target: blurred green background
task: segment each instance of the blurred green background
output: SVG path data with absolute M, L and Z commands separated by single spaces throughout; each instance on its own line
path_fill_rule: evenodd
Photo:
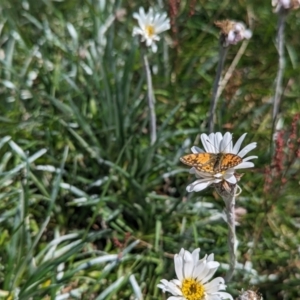
M 286 69 L 284 75 L 284 89 L 279 118 L 280 142 L 274 143 L 272 137 L 272 105 L 278 62 L 276 46 L 277 15 L 272 12 L 271 1 L 264 0 L 238 1 L 158 1 L 76 0 L 44 1 L 0 0 L 0 7 L 0 189 L 0 299 L 168 299 L 156 286 L 160 279 L 174 279 L 175 275 L 172 256 L 183 247 L 189 250 L 201 247 L 201 255 L 215 253 L 215 259 L 222 264 L 216 275 L 224 276 L 228 267 L 227 226 L 223 218 L 224 202 L 211 187 L 201 192 L 188 194 L 184 188 L 195 179 L 179 161 L 179 157 L 189 152 L 192 145 L 201 146 L 198 134 L 207 133 L 207 117 L 218 58 L 218 30 L 213 21 L 229 18 L 252 25 L 253 35 L 218 103 L 216 131 L 233 132 L 235 142 L 244 131 L 248 133 L 243 145 L 256 141 L 259 146 L 249 155 L 258 155 L 254 169 L 247 169 L 239 184 L 243 190 L 237 201 L 237 207 L 245 209 L 237 227 L 238 247 L 238 268 L 227 289 L 235 298 L 243 288 L 261 291 L 265 299 L 300 299 L 300 253 L 299 134 L 300 88 L 299 41 L 300 11 L 292 11 L 287 19 L 285 34 Z M 173 27 L 163 35 L 156 54 L 149 52 L 148 56 L 153 73 L 158 129 L 158 141 L 150 146 L 146 80 L 138 39 L 132 37 L 132 29 L 137 23 L 131 16 L 140 6 L 168 12 Z M 240 49 L 241 44 L 230 47 L 225 64 L 225 73 Z

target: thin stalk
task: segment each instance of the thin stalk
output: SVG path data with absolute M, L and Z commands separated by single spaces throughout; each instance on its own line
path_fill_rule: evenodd
M 218 99 L 218 95 L 217 93 L 219 86 L 221 76 L 224 64 L 228 50 L 228 47 L 224 47 L 220 39 L 219 59 L 218 65 L 217 67 L 217 71 L 213 87 L 211 102 L 209 116 L 209 131 L 210 133 L 214 131 L 215 112 L 217 104 Z
M 156 126 L 156 120 L 155 105 L 155 101 L 152 83 L 152 80 L 151 73 L 148 60 L 147 55 L 145 52 L 143 55 L 143 60 L 146 74 L 148 90 L 148 104 L 150 116 L 150 135 L 151 145 L 153 145 L 156 141 L 157 137 Z
M 223 78 L 218 87 L 217 94 L 217 99 L 219 98 L 228 82 L 232 75 L 237 65 L 244 53 L 249 43 L 249 40 L 245 39 L 247 40 L 244 40 L 239 50 L 231 64 Z
M 235 205 L 235 197 L 236 187 L 234 193 L 234 196 L 227 197 L 223 197 L 225 204 L 226 208 L 226 212 L 228 227 L 228 237 L 229 259 L 229 269 L 226 275 L 225 279 L 226 283 L 230 281 L 233 275 L 235 269 L 236 263 L 236 242 L 235 219 L 235 211 L 234 213 Z
M 278 112 L 283 89 L 282 87 L 283 75 L 285 66 L 284 49 L 284 39 L 285 41 L 284 34 L 285 25 L 286 11 L 282 8 L 279 13 L 278 25 L 277 38 L 277 48 L 279 60 L 278 69 L 276 80 L 276 84 L 274 100 L 273 107 L 273 127 L 275 127 L 275 123 L 277 116 Z

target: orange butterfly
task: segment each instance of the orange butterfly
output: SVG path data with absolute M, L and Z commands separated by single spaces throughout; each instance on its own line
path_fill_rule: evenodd
M 192 154 L 189 154 L 182 157 L 180 159 L 183 163 L 189 166 L 195 167 L 199 171 L 214 174 L 219 173 L 228 169 L 236 166 L 243 162 L 242 158 L 237 155 L 230 153 L 196 153 Z

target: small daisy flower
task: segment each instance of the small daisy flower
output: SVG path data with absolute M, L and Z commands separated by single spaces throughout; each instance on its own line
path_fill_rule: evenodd
M 275 8 L 275 11 L 276 13 L 280 11 L 282 9 L 288 10 L 291 9 L 298 9 L 300 6 L 300 0 L 272 0 L 272 6 L 276 7 Z
M 160 40 L 159 34 L 164 31 L 170 29 L 170 21 L 166 13 L 158 14 L 160 13 L 154 13 L 152 8 L 150 8 L 148 14 L 145 13 L 144 8 L 140 7 L 139 13 L 134 13 L 133 16 L 138 21 L 139 27 L 133 27 L 133 36 L 137 35 L 141 35 L 141 42 L 145 42 L 147 47 L 151 47 L 153 52 L 157 52 L 157 46 L 155 42 Z
M 167 300 L 219 300 L 226 299 L 233 300 L 232 296 L 228 293 L 224 292 L 220 292 L 220 290 L 225 290 L 226 286 L 223 278 L 218 277 L 209 282 L 212 277 L 218 268 L 220 264 L 214 260 L 214 255 L 212 254 L 199 260 L 199 254 L 200 250 L 199 248 L 190 253 L 189 251 L 182 249 L 179 253 L 174 256 L 175 271 L 178 279 L 174 279 L 169 281 L 162 279 L 158 285 L 159 288 L 163 290 L 163 292 L 168 292 L 172 294 Z
M 232 44 L 234 45 L 244 39 L 250 39 L 252 36 L 252 31 L 248 29 L 247 30 L 245 26 L 242 22 L 238 22 L 229 20 L 225 20 L 223 21 L 219 21 L 215 22 L 215 25 L 221 29 L 221 34 L 223 42 L 223 46 L 226 47 Z
M 257 156 L 251 156 L 245 157 L 245 155 L 256 147 L 258 143 L 254 142 L 249 144 L 241 150 L 240 149 L 242 143 L 246 135 L 246 133 L 243 134 L 233 146 L 232 138 L 232 134 L 228 132 L 225 133 L 224 136 L 219 132 L 216 133 L 212 133 L 208 136 L 205 134 L 201 134 L 201 139 L 203 146 L 205 150 L 202 149 L 195 146 L 191 147 L 191 151 L 196 154 L 199 153 L 208 153 L 213 155 L 221 153 L 224 154 L 228 153 L 236 155 L 239 157 L 241 162 L 233 167 L 225 170 L 216 174 L 200 171 L 193 167 L 190 169 L 190 173 L 196 175 L 199 179 L 195 181 L 191 184 L 187 186 L 186 190 L 189 192 L 197 192 L 202 190 L 213 184 L 217 184 L 221 183 L 221 188 L 227 189 L 227 185 L 228 187 L 227 193 L 236 189 L 231 187 L 237 184 L 241 176 L 235 172 L 239 169 L 249 168 L 253 167 L 255 163 L 248 161 L 257 158 Z

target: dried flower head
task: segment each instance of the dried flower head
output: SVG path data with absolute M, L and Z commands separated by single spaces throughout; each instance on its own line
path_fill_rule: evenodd
M 242 291 L 238 298 L 236 299 L 239 300 L 263 300 L 263 298 L 260 294 L 255 291 L 251 290 L 246 290 L 248 291 Z
M 215 25 L 221 29 L 221 41 L 224 47 L 226 47 L 232 44 L 236 44 L 240 41 L 244 39 L 250 39 L 252 36 L 252 31 L 248 29 L 247 30 L 245 26 L 242 22 L 238 22 L 230 20 L 224 20 L 222 21 L 217 21 L 216 20 Z
M 153 52 L 157 52 L 157 46 L 155 42 L 160 40 L 159 34 L 164 31 L 170 29 L 170 21 L 166 13 L 158 14 L 160 13 L 154 13 L 151 7 L 146 15 L 144 8 L 140 7 L 139 13 L 134 13 L 133 16 L 139 22 L 139 27 L 133 27 L 133 36 L 137 35 L 141 35 L 141 42 L 145 42 L 147 47 L 151 47 Z
M 276 13 L 283 9 L 284 10 L 294 10 L 299 8 L 300 6 L 300 0 L 272 0 L 272 6 L 275 7 L 275 10 L 274 10 Z

